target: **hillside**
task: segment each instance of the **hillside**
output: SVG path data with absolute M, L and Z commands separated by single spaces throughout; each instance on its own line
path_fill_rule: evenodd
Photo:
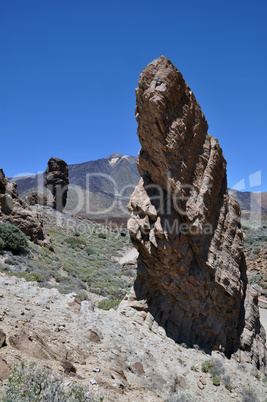
M 70 182 L 66 210 L 72 211 L 92 217 L 100 219 L 108 216 L 127 217 L 128 212 L 126 207 L 130 196 L 138 182 L 140 177 L 136 165 L 137 161 L 137 157 L 131 156 L 124 156 L 118 153 L 114 153 L 109 157 L 82 163 L 69 165 L 69 178 Z M 267 192 L 259 193 L 245 192 L 229 189 L 230 195 L 237 200 L 240 206 L 241 210 L 257 212 L 262 211 L 267 211 Z M 17 183 L 17 188 L 21 197 L 24 198 L 31 192 L 35 190 L 51 195 L 44 186 L 44 172 L 34 176 L 20 177 L 12 179 Z
M 66 208 L 66 210 L 73 211 L 93 217 L 101 218 L 108 216 L 128 216 L 126 206 L 130 196 L 139 180 L 139 174 L 136 166 L 137 158 L 133 156 L 126 156 L 116 153 L 108 157 L 78 164 L 69 165 L 69 179 L 70 183 Z M 35 176 L 21 177 L 13 179 L 17 184 L 18 192 L 23 199 L 31 192 L 35 190 L 51 195 L 44 186 L 44 172 Z
M 266 396 L 266 376 L 247 363 L 238 364 L 234 359 L 229 360 L 220 351 L 207 354 L 196 345 L 192 348 L 174 342 L 157 323 L 153 316 L 147 311 L 141 300 L 138 309 L 130 308 L 133 295 L 130 289 L 136 275 L 133 270 L 119 264 L 116 260 L 129 246 L 129 237 L 121 235 L 121 231 L 107 231 L 88 220 L 66 213 L 56 213 L 50 207 L 35 207 L 42 215 L 45 228 L 49 232 L 55 251 L 54 253 L 30 242 L 28 254 L 18 256 L 4 250 L 0 251 L 1 327 L 0 338 L 7 337 L 1 348 L 0 370 L 7 363 L 11 368 L 17 363 L 35 363 L 34 372 L 51 368 L 54 372 L 64 376 L 64 383 L 67 389 L 74 385 L 84 387 L 88 396 L 80 401 L 163 401 L 228 401 L 264 401 Z M 0 386 L 0 400 L 6 384 L 5 380 Z M 126 293 L 125 298 L 117 309 L 103 310 L 116 307 Z M 14 375 L 13 388 L 16 392 L 17 381 Z
M 229 190 L 229 194 L 239 203 L 241 210 L 251 211 L 258 212 L 263 211 L 267 211 L 267 192 L 258 193 L 248 192 L 241 192 L 236 190 L 230 189 Z

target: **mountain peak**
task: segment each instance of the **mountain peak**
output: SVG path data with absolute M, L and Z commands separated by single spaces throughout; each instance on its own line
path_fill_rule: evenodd
M 119 153 L 114 153 L 108 157 L 106 158 L 108 159 L 115 158 L 119 158 L 123 157 L 123 155 Z

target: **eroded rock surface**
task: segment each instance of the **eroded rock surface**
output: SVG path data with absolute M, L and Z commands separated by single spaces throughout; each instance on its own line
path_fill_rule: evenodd
M 265 332 L 260 323 L 257 292 L 248 285 L 245 260 L 243 252 L 243 234 L 240 228 L 240 209 L 237 203 L 227 195 L 226 163 L 217 139 L 207 133 L 208 124 L 192 92 L 185 82 L 182 75 L 169 60 L 162 56 L 148 65 L 141 74 L 136 92 L 137 103 L 136 112 L 139 139 L 142 147 L 139 154 L 138 167 L 141 179 L 132 196 L 129 206 L 131 216 L 128 225 L 132 240 L 139 253 L 137 273 L 137 279 L 134 287 L 137 300 L 145 302 L 149 311 L 170 337 L 180 343 L 184 342 L 190 346 L 197 345 L 206 350 L 221 350 L 229 357 L 234 354 L 239 361 L 253 362 L 259 367 L 265 366 Z
M 50 190 L 54 198 L 53 203 L 53 208 L 61 212 L 62 212 L 66 204 L 67 200 L 68 184 L 69 184 L 68 173 L 68 165 L 62 159 L 50 157 L 47 168 L 45 172 L 46 178 L 45 185 L 48 190 Z
M 53 248 L 49 238 L 44 229 L 40 215 L 35 211 L 34 211 L 27 206 L 18 195 L 16 183 L 11 183 L 5 175 L 2 169 L 0 169 L 0 222 L 8 222 L 16 226 L 35 243 L 52 249 Z
M 37 204 L 45 206 L 49 203 L 47 195 L 44 194 L 36 191 L 33 191 L 29 194 L 28 194 L 25 200 L 26 203 L 32 206 Z

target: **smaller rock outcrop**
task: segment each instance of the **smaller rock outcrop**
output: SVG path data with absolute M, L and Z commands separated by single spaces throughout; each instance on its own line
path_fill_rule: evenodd
M 52 207 L 58 211 L 62 212 L 66 204 L 67 200 L 68 184 L 69 184 L 68 173 L 68 165 L 62 159 L 51 157 L 48 163 L 47 168 L 45 172 L 46 177 L 45 184 L 46 188 L 51 192 L 54 198 L 53 200 Z
M 8 222 L 16 226 L 35 243 L 53 250 L 50 240 L 43 227 L 41 216 L 26 205 L 20 197 L 17 191 L 17 187 L 16 183 L 11 183 L 5 175 L 2 169 L 0 169 L 0 222 Z
M 35 191 L 33 191 L 29 194 L 28 194 L 25 200 L 26 203 L 32 206 L 38 204 L 43 206 L 47 206 L 48 204 L 48 198 L 45 194 Z

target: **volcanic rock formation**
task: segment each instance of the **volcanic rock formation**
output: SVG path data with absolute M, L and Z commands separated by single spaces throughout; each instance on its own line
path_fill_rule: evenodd
M 207 133 L 208 124 L 192 92 L 185 82 L 182 75 L 169 60 L 162 56 L 151 63 L 141 72 L 136 93 L 137 102 L 136 113 L 139 139 L 142 147 L 139 153 L 138 168 L 141 178 L 133 193 L 128 207 L 131 214 L 128 226 L 133 243 L 139 252 L 137 277 L 134 288 L 138 302 L 145 301 L 148 309 L 160 326 L 164 327 L 168 336 L 179 342 L 184 342 L 190 346 L 197 345 L 206 350 L 221 350 L 229 357 L 233 355 L 240 361 L 254 362 L 259 368 L 265 366 L 265 332 L 259 320 L 258 299 L 257 291 L 249 286 L 246 273 L 246 264 L 243 252 L 243 234 L 240 228 L 240 208 L 236 201 L 228 196 L 227 188 L 226 163 L 217 139 Z
M 68 177 L 68 165 L 62 159 L 50 157 L 47 168 L 45 172 L 46 178 L 45 185 L 51 192 L 54 198 L 52 207 L 61 213 L 64 208 L 67 201 L 67 196 L 69 180 Z
M 32 191 L 30 194 L 29 193 L 25 199 L 25 202 L 30 205 L 32 206 L 37 204 L 45 206 L 49 205 L 48 204 L 48 197 L 44 194 L 36 191 Z
M 30 209 L 22 200 L 18 195 L 16 187 L 17 187 L 16 183 L 11 183 L 5 175 L 2 169 L 0 169 L 0 222 L 9 222 L 17 227 L 34 242 L 42 246 L 47 247 L 52 250 L 53 248 L 49 238 L 46 233 L 45 233 L 40 215 L 36 212 Z

